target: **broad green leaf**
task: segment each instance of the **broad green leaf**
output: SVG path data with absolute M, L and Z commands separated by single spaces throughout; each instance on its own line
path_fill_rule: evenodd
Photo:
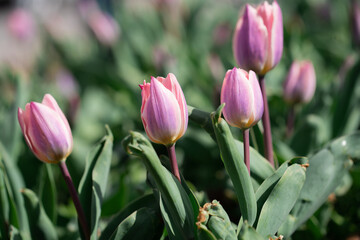
M 111 219 L 104 230 L 103 230 L 99 239 L 102 240 L 106 240 L 110 238 L 110 237 L 116 229 L 121 222 L 132 213 L 141 208 L 154 208 L 158 205 L 155 199 L 153 194 L 147 194 L 135 200 L 127 205 L 124 209 Z
M 56 231 L 54 226 L 44 210 L 37 197 L 34 192 L 29 189 L 23 189 L 22 192 L 29 220 L 31 231 L 32 238 L 35 239 L 54 240 L 58 239 Z
M 109 239 L 112 240 L 123 240 L 132 239 L 137 240 L 150 239 L 157 240 L 162 233 L 161 223 L 160 219 L 157 214 L 157 212 L 153 209 L 144 207 L 138 210 L 133 213 L 123 220 L 118 226 L 115 231 Z
M 4 171 L 6 175 L 9 190 L 7 191 L 11 192 L 14 203 L 16 207 L 16 212 L 19 225 L 18 229 L 19 229 L 21 236 L 24 240 L 30 239 L 30 229 L 29 225 L 26 211 L 24 205 L 24 200 L 20 192 L 25 186 L 24 181 L 20 172 L 18 168 L 14 163 L 0 141 L 0 154 L 3 167 Z
M 309 159 L 309 166 L 306 172 L 306 180 L 298 200 L 294 207 L 292 214 L 295 218 L 294 223 L 290 226 L 294 226 L 290 231 L 288 228 L 286 232 L 279 232 L 286 237 L 290 236 L 297 228 L 313 215 L 318 208 L 325 202 L 328 197 L 341 183 L 348 170 L 352 166 L 353 160 L 360 160 L 360 150 L 358 147 L 360 143 L 360 132 L 355 133 L 335 140 L 326 147 L 318 152 Z
M 224 120 L 220 118 L 222 109 L 224 104 L 219 107 L 217 111 L 212 114 L 212 118 L 214 130 L 221 155 L 225 168 L 229 175 L 233 183 L 234 188 L 239 202 L 241 213 L 243 218 L 248 221 L 251 226 L 256 218 L 256 203 L 254 191 L 248 171 L 245 165 L 244 160 L 240 153 L 239 148 L 236 144 L 233 138 L 228 125 Z
M 91 227 L 91 239 L 97 239 L 98 229 L 98 223 L 100 218 L 102 201 L 105 194 L 107 180 L 110 168 L 111 161 L 112 155 L 113 137 L 111 131 L 107 125 L 106 128 L 107 134 L 100 142 L 90 153 L 87 158 L 85 170 L 79 185 L 80 200 L 84 210 L 86 218 Z
M 192 207 L 189 198 L 181 184 L 161 163 L 157 155 L 150 142 L 143 136 L 139 133 L 133 132 L 123 140 L 123 145 L 126 151 L 130 154 L 136 155 L 142 159 L 144 164 L 149 172 L 155 183 L 160 195 L 159 198 L 160 207 L 170 239 L 186 239 L 194 237 L 194 225 L 195 225 Z
M 256 227 L 257 232 L 264 237 L 266 237 L 269 235 L 274 235 L 285 220 L 293 207 L 297 199 L 304 184 L 305 180 L 305 169 L 298 164 L 294 164 L 287 168 L 285 172 L 272 191 L 264 204 L 261 210 L 257 226 Z
M 260 186 L 257 190 L 255 194 L 255 195 L 257 202 L 257 209 L 261 210 L 263 206 L 266 201 L 274 188 L 283 175 L 286 170 L 287 170 L 288 166 L 288 162 L 285 162 L 276 170 L 274 174 L 266 179 Z M 260 211 L 258 211 L 257 216 L 257 220 L 259 219 Z M 257 223 L 256 221 L 255 226 Z
M 57 194 L 54 177 L 53 174 L 52 169 L 50 164 L 43 164 L 42 169 L 40 180 L 39 195 L 39 199 L 41 199 L 42 205 L 43 206 L 46 213 L 54 224 L 56 223 L 57 211 L 56 213 L 57 203 Z

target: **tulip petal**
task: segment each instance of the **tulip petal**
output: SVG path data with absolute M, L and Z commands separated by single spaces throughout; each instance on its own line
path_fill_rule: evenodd
M 271 45 L 270 49 L 271 53 L 269 53 L 270 63 L 270 69 L 271 69 L 278 64 L 281 58 L 283 50 L 283 22 L 282 15 L 280 7 L 277 2 L 278 1 L 274 1 L 273 5 L 272 3 L 273 9 L 273 22 L 271 32 Z
M 258 16 L 256 10 L 251 6 L 247 4 L 245 10 L 243 17 L 239 19 L 236 28 L 233 40 L 233 49 L 235 58 L 238 65 L 242 68 L 246 70 L 252 70 L 259 73 L 263 68 L 268 55 L 267 51 L 268 45 L 268 33 L 266 27 L 263 22 L 262 18 Z
M 52 109 L 59 115 L 63 122 L 66 127 L 67 131 L 68 134 L 69 132 L 71 136 L 71 130 L 67 119 L 58 105 L 55 99 L 49 94 L 45 94 L 44 99 L 43 97 L 42 104 L 43 104 L 46 106 L 47 106 Z M 72 141 L 72 136 L 71 139 L 71 144 L 73 140 Z
M 180 121 L 181 115 L 180 108 L 174 94 L 156 79 L 152 78 L 150 86 L 150 96 L 145 104 L 142 116 L 143 123 L 148 136 L 153 142 L 168 145 L 173 143 L 178 138 L 181 128 Z
M 254 109 L 253 108 L 254 118 L 254 123 L 251 125 L 255 125 L 262 117 L 264 109 L 264 104 L 262 94 L 258 80 L 256 74 L 252 71 L 250 71 L 249 74 L 249 79 L 252 90 L 254 97 L 254 105 L 253 103 Z
M 177 80 L 177 79 L 174 74 L 170 73 L 169 73 L 166 78 L 164 78 L 158 77 L 159 81 L 168 89 L 174 94 L 180 108 L 181 114 L 180 122 L 181 128 L 179 138 L 185 133 L 187 128 L 188 122 L 188 114 L 187 105 L 182 89 Z

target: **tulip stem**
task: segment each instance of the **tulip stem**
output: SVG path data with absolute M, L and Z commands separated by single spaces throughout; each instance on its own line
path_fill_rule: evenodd
M 260 86 L 262 93 L 264 104 L 264 113 L 262 117 L 262 119 L 264 130 L 264 138 L 265 152 L 265 156 L 268 160 L 272 166 L 274 166 L 273 151 L 272 141 L 271 128 L 270 121 L 268 104 L 266 92 L 265 81 L 265 77 L 260 75 L 259 78 Z
M 77 192 L 75 188 L 70 174 L 66 165 L 65 161 L 63 160 L 64 161 L 60 161 L 59 165 L 61 172 L 64 177 L 66 183 L 75 206 L 78 216 L 79 222 L 86 240 L 90 240 L 90 234 L 88 226 L 83 209 L 80 203 L 79 197 Z
M 286 138 L 289 138 L 290 137 L 292 133 L 294 128 L 295 118 L 295 107 L 292 105 L 289 110 L 288 114 L 287 123 Z
M 244 161 L 249 173 L 250 176 L 250 162 L 249 145 L 249 129 L 246 129 L 241 132 L 243 132 L 243 136 L 244 152 Z
M 170 160 L 172 172 L 175 177 L 181 182 L 181 180 L 178 167 L 177 161 L 176 159 L 175 144 L 170 145 L 172 146 L 167 146 L 168 153 Z

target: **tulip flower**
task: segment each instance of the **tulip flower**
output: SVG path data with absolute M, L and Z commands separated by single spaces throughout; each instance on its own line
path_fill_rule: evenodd
M 161 77 L 151 78 L 151 83 L 147 83 L 144 79 L 144 84 L 139 86 L 142 90 L 142 98 L 141 117 L 146 132 L 151 141 L 165 145 L 169 152 L 170 159 L 172 163 L 174 175 L 180 180 L 180 177 L 178 172 L 174 146 L 176 141 L 183 136 L 187 128 L 188 122 L 188 114 L 186 101 L 181 88 L 175 76 L 171 73 L 165 78 Z
M 18 119 L 27 144 L 38 159 L 47 163 L 58 163 L 62 160 L 65 160 L 72 150 L 73 146 L 73 140 L 71 130 L 67 120 L 55 100 L 50 94 L 46 94 L 43 99 L 42 103 L 31 102 L 27 104 L 24 111 L 20 107 L 18 110 Z
M 46 163 L 59 163 L 59 166 L 69 190 L 79 217 L 79 221 L 86 239 L 90 239 L 90 236 L 86 219 L 70 174 L 68 171 L 65 161 L 68 156 L 71 152 L 73 147 L 73 140 L 71 130 L 67 120 L 54 98 L 50 94 L 46 94 L 43 99 L 42 103 L 33 102 L 26 104 L 25 109 L 26 110 L 18 109 L 18 119 L 26 142 L 32 151 L 38 159 Z
M 224 79 L 221 91 L 221 103 L 226 103 L 223 112 L 225 119 L 230 125 L 240 128 L 243 132 L 245 162 L 250 173 L 249 143 L 249 128 L 253 126 L 261 119 L 264 110 L 262 94 L 256 74 L 252 71 L 247 72 L 241 69 L 233 68 L 232 70 L 228 70 Z
M 264 130 L 264 136 L 265 156 L 274 167 L 271 128 L 264 77 L 265 74 L 277 65 L 281 58 L 283 47 L 283 29 L 281 9 L 275 0 L 271 5 L 267 1 L 255 8 L 247 4 L 244 13 L 240 18 L 237 23 L 233 39 L 233 49 L 235 58 L 238 65 L 245 70 L 253 70 L 259 75 L 260 87 L 262 92 L 264 103 L 264 113 L 262 119 Z
M 244 14 L 239 19 L 237 23 L 233 39 L 233 51 L 237 63 L 242 69 L 255 71 L 258 75 L 264 75 L 276 65 L 277 65 L 281 58 L 283 47 L 283 29 L 281 9 L 276 1 L 271 5 L 267 1 L 255 8 L 248 4 L 246 5 Z
M 313 65 L 311 61 L 294 61 L 291 66 L 288 74 L 283 86 L 284 92 L 284 96 L 285 100 L 291 104 L 304 103 L 309 102 L 313 96 L 315 91 L 316 85 L 316 78 L 315 71 Z
M 311 61 L 294 61 L 291 66 L 289 72 L 285 81 L 283 85 L 284 95 L 284 99 L 291 105 L 288 116 L 287 127 L 287 136 L 289 136 L 292 132 L 295 119 L 295 106 L 301 103 L 305 103 L 310 101 L 314 94 L 316 86 L 316 78 L 315 71 L 313 65 Z

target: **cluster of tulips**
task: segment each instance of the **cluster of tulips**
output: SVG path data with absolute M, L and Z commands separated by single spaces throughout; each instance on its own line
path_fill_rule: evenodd
M 243 133 L 245 163 L 250 175 L 249 136 L 249 129 L 262 120 L 264 131 L 265 156 L 273 166 L 274 165 L 269 113 L 265 86 L 265 75 L 279 63 L 283 50 L 283 26 L 281 9 L 276 1 L 271 4 L 265 2 L 255 8 L 250 5 L 246 5 L 243 15 L 238 20 L 233 38 L 233 49 L 235 59 L 239 67 L 228 70 L 224 78 L 221 91 L 221 104 L 225 105 L 223 109 L 223 116 L 230 125 L 241 129 Z M 37 158 L 46 163 L 58 163 L 67 183 L 76 208 L 85 237 L 89 239 L 88 225 L 65 163 L 66 159 L 73 149 L 73 140 L 69 123 L 53 97 L 47 93 L 43 99 L 42 103 L 31 102 L 26 105 L 25 110 L 18 109 L 18 119 L 27 144 Z M 166 78 L 160 77 L 151 77 L 150 83 L 145 82 L 140 86 L 142 95 L 141 118 L 147 135 L 152 142 L 165 145 L 168 150 L 172 171 L 176 178 L 181 182 L 175 152 L 175 143 L 185 134 L 188 124 L 188 107 L 181 87 L 174 74 L 169 73 Z M 292 106 L 307 102 L 312 98 L 316 87 L 314 66 L 308 61 L 294 61 L 290 68 L 288 75 L 284 83 L 284 98 Z M 291 134 L 294 118 L 294 112 L 289 117 L 288 134 Z

